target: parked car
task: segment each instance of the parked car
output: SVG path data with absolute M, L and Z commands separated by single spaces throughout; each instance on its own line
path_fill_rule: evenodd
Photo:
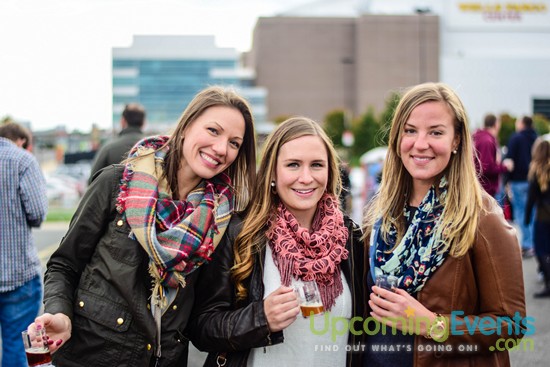
M 48 202 L 50 207 L 55 206 L 67 208 L 77 207 L 76 206 L 81 197 L 79 190 L 79 185 L 77 180 L 71 177 L 58 174 L 45 174 L 46 184 L 46 191 Z

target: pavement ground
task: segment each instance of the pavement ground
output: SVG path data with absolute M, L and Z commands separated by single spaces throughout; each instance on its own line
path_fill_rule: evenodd
M 547 349 L 550 344 L 550 319 L 548 312 L 550 309 L 550 298 L 540 299 L 533 298 L 533 294 L 542 288 L 542 285 L 537 274 L 537 267 L 535 258 L 527 258 L 523 260 L 523 273 L 525 289 L 525 297 L 528 316 L 534 318 L 532 323 L 535 327 L 535 333 L 526 337 L 521 341 L 517 342 L 513 340 L 507 342 L 509 347 L 513 348 L 510 352 L 512 366 L 539 366 L 548 365 L 548 359 L 550 356 Z M 44 267 L 51 254 L 57 247 L 68 226 L 68 223 L 46 223 L 40 229 L 36 230 L 35 237 L 39 251 L 39 256 Z M 190 344 L 189 367 L 195 367 L 202 366 L 206 354 L 199 351 Z M 0 359 L 2 354 L 1 346 L 0 348 Z

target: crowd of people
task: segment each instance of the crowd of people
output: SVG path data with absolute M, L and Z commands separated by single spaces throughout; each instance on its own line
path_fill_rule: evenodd
M 129 103 L 121 116 L 121 135 L 98 152 L 90 183 L 59 246 L 48 261 L 43 286 L 30 228 L 41 225 L 46 213 L 40 169 L 31 154 L 21 149 L 29 135 L 9 135 L 0 127 L 0 166 L 2 174 L 2 199 L 2 269 L 0 285 L 0 323 L 2 327 L 3 366 L 27 366 L 20 331 L 45 328 L 55 366 L 187 366 L 189 342 L 208 354 L 204 366 L 262 366 L 285 365 L 346 366 L 509 366 L 508 350 L 494 350 L 498 338 L 520 339 L 531 331 L 526 316 L 521 256 L 535 255 L 546 286 L 535 297 L 550 297 L 550 142 L 537 137 L 530 117 L 519 118 L 504 156 L 498 143 L 499 118 L 488 114 L 481 130 L 472 133 L 466 111 L 458 95 L 444 83 L 424 83 L 407 88 L 395 110 L 378 189 L 366 206 L 359 224 L 346 215 L 349 189 L 346 167 L 319 123 L 304 116 L 294 116 L 277 125 L 261 147 L 261 157 L 257 160 L 253 116 L 247 101 L 232 90 L 214 86 L 201 90 L 188 105 L 170 135 L 144 136 L 145 107 Z M 314 284 L 320 300 L 319 314 L 307 313 L 297 288 L 306 281 Z M 521 237 L 504 215 L 500 195 L 508 189 L 514 209 L 513 222 L 519 227 Z M 30 292 L 25 315 L 13 315 L 21 296 Z M 6 204 L 18 202 L 17 211 Z M 45 311 L 37 315 L 41 300 Z
M 544 137 L 539 137 L 534 129 L 533 120 L 530 116 L 522 116 L 515 121 L 515 131 L 510 138 L 503 155 L 498 140 L 501 122 L 494 114 L 487 114 L 484 120 L 484 127 L 473 134 L 476 154 L 475 156 L 476 170 L 484 190 L 498 200 L 501 206 L 510 211 L 506 218 L 518 227 L 522 254 L 524 258 L 535 257 L 537 262 L 538 271 L 543 281 L 543 290 L 534 294 L 535 298 L 545 298 L 550 297 L 550 268 L 548 264 L 550 251 L 550 197 L 547 189 L 550 176 L 550 162 L 544 148 L 549 140 Z

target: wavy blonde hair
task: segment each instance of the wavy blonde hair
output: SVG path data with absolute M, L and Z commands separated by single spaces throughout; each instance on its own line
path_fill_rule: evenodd
M 409 88 L 402 97 L 397 107 L 392 121 L 386 158 L 384 164 L 380 190 L 368 204 L 363 221 L 364 241 L 368 242 L 373 226 L 379 218 L 382 218 L 381 232 L 386 239 L 392 224 L 397 228 L 397 242 L 398 244 L 406 232 L 406 220 L 403 211 L 412 190 L 412 178 L 404 166 L 400 154 L 400 146 L 405 125 L 414 109 L 421 104 L 432 101 L 445 103 L 454 114 L 454 130 L 459 143 L 456 154 L 452 154 L 448 165 L 442 174 L 446 176 L 448 184 L 445 206 L 441 219 L 440 226 L 442 239 L 446 244 L 445 249 L 450 248 L 450 255 L 456 257 L 463 256 L 470 249 L 474 242 L 480 214 L 483 207 L 481 187 L 477 178 L 473 160 L 474 154 L 468 119 L 463 105 L 456 93 L 448 86 L 442 83 L 425 83 Z
M 270 134 L 265 143 L 262 158 L 257 175 L 257 183 L 254 188 L 252 195 L 254 199 L 250 204 L 240 232 L 235 241 L 234 249 L 235 263 L 231 270 L 232 277 L 237 291 L 237 298 L 241 300 L 247 297 L 248 291 L 244 283 L 251 273 L 254 263 L 254 254 L 260 252 L 266 244 L 265 232 L 268 220 L 275 211 L 279 201 L 278 195 L 272 190 L 271 183 L 274 179 L 279 152 L 282 146 L 288 142 L 304 136 L 318 136 L 323 142 L 326 148 L 329 168 L 326 192 L 338 197 L 341 189 L 341 180 L 339 172 L 339 159 L 330 139 L 317 122 L 305 117 L 294 117 L 286 120 L 282 123 Z

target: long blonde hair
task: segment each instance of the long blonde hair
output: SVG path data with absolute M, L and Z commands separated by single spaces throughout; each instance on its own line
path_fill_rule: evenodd
M 550 142 L 546 140 L 541 140 L 538 142 L 536 142 L 533 148 L 532 158 L 529 169 L 528 178 L 529 181 L 536 181 L 540 188 L 541 192 L 547 191 L 549 187 L 550 177 Z
M 279 202 L 279 196 L 272 190 L 271 183 L 274 179 L 279 151 L 285 143 L 304 136 L 318 136 L 324 143 L 328 156 L 329 173 L 326 191 L 338 197 L 341 189 L 341 180 L 339 172 L 339 160 L 331 141 L 317 122 L 305 117 L 293 117 L 283 122 L 270 134 L 265 143 L 262 158 L 257 175 L 257 184 L 254 188 L 252 196 L 254 200 L 250 205 L 243 223 L 242 229 L 236 239 L 234 247 L 235 263 L 231 271 L 233 280 L 236 287 L 238 300 L 246 298 L 248 291 L 243 283 L 251 274 L 254 262 L 254 254 L 262 250 L 267 240 L 264 235 L 266 230 L 267 221 L 274 212 Z
M 454 91 L 444 83 L 424 83 L 410 88 L 402 97 L 397 107 L 392 121 L 386 158 L 384 164 L 380 190 L 368 204 L 363 221 L 364 233 L 363 239 L 368 242 L 373 226 L 378 219 L 382 218 L 381 233 L 386 236 L 392 224 L 397 228 L 397 242 L 398 244 L 406 232 L 406 220 L 403 211 L 412 190 L 412 178 L 404 166 L 400 154 L 400 146 L 405 124 L 416 107 L 429 101 L 444 102 L 454 114 L 454 130 L 459 142 L 456 154 L 452 154 L 448 165 L 443 173 L 447 178 L 448 186 L 444 209 L 441 219 L 442 236 L 451 255 L 456 257 L 464 255 L 474 243 L 480 214 L 482 210 L 482 190 L 476 175 L 473 158 L 473 148 L 468 119 L 462 103 Z

